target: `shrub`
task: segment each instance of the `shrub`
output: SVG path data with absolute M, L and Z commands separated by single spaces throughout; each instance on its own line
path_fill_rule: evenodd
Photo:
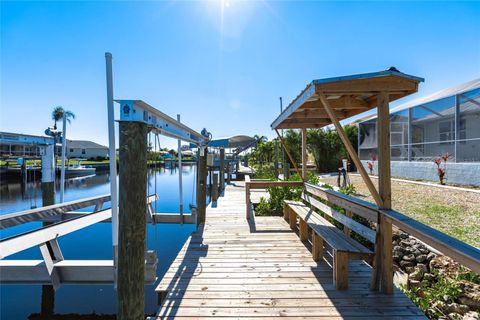
M 260 203 L 256 206 L 255 211 L 257 215 L 264 216 L 272 216 L 270 215 L 281 216 L 283 213 L 283 200 L 294 200 L 299 201 L 301 198 L 301 194 L 303 189 L 300 185 L 300 187 L 270 187 L 266 189 L 269 194 L 269 200 L 263 197 L 260 199 Z M 310 172 L 307 181 L 314 184 L 318 184 L 318 177 L 311 173 Z M 287 179 L 287 181 L 301 181 L 299 174 L 294 174 Z

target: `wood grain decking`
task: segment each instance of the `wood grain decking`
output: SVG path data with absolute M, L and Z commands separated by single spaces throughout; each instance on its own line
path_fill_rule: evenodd
M 206 224 L 189 238 L 156 289 L 164 298 L 157 315 L 157 319 L 205 319 L 209 318 L 224 319 L 261 319 L 283 317 L 289 319 L 340 319 L 344 318 L 365 319 L 425 319 L 423 313 L 402 293 L 396 287 L 392 296 L 371 292 L 369 288 L 371 268 L 362 261 L 351 261 L 349 265 L 349 289 L 345 291 L 337 291 L 332 284 L 331 256 L 327 255 L 324 260 L 318 263 L 314 262 L 308 248 L 299 239 L 282 217 L 256 217 L 248 222 L 245 218 L 245 191 L 242 183 L 236 182 L 236 185 L 227 185 L 224 196 L 219 198 L 217 204 L 207 208 Z

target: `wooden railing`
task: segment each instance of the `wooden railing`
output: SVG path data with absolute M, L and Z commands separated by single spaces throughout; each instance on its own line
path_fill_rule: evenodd
M 378 223 L 380 214 L 387 219 L 384 219 L 402 230 L 417 238 L 446 256 L 450 257 L 475 272 L 480 274 L 480 250 L 470 245 L 441 232 L 401 213 L 394 210 L 380 210 L 377 205 L 366 201 L 309 183 L 305 183 L 305 190 L 310 193 L 324 200 L 328 203 L 337 205 L 354 214 L 361 216 L 374 223 Z M 246 180 L 246 189 L 247 219 L 250 219 L 251 211 L 250 189 L 264 189 L 268 187 L 279 186 L 289 186 L 293 187 L 302 186 L 302 182 L 258 181 L 248 179 L 249 181 Z M 377 232 L 381 231 L 381 226 L 377 226 Z M 375 254 L 383 254 L 379 252 Z
M 249 220 L 252 212 L 252 204 L 250 195 L 250 191 L 254 189 L 265 189 L 269 187 L 296 187 L 303 186 L 303 181 L 281 181 L 259 180 L 251 180 L 247 174 L 245 177 L 246 206 L 246 219 Z
M 380 210 L 375 204 L 350 196 L 312 184 L 306 182 L 305 187 L 307 191 L 321 198 L 367 219 L 372 222 L 378 222 L 378 215 L 386 216 L 386 220 L 402 230 L 417 238 L 438 251 L 462 264 L 475 272 L 480 273 L 480 250 L 470 245 L 437 230 L 403 214 L 394 210 Z

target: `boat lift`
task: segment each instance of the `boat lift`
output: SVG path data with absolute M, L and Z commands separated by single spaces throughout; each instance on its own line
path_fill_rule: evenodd
M 140 100 L 113 100 L 113 91 L 111 53 L 106 53 L 107 79 L 107 95 L 110 153 L 111 194 L 103 196 L 77 200 L 0 216 L 0 230 L 33 221 L 50 223 L 40 228 L 0 240 L 0 284 L 50 284 L 56 289 L 62 284 L 94 284 L 117 283 L 118 243 L 119 230 L 118 215 L 118 192 L 116 175 L 116 155 L 113 106 L 116 101 L 120 106 L 120 123 L 135 122 L 146 124 L 150 132 L 195 144 L 203 155 L 211 136 L 205 129 L 199 133 L 167 115 Z M 65 260 L 58 242 L 58 238 L 100 222 L 111 222 L 112 226 L 113 260 Z M 183 214 L 180 206 L 180 214 L 155 213 L 152 204 L 158 197 L 154 194 L 146 196 L 145 209 L 145 223 L 198 223 L 195 209 L 191 214 Z M 42 184 L 49 183 L 54 191 L 54 139 L 44 138 L 40 143 L 45 144 L 46 150 L 42 159 L 42 172 L 44 164 L 46 169 L 42 174 Z M 155 251 L 147 251 L 142 263 L 145 263 L 145 283 L 153 283 L 156 279 L 157 258 Z M 10 256 L 32 247 L 39 247 L 43 260 L 5 260 Z M 75 211 L 93 206 L 95 210 L 88 212 Z M 111 208 L 103 208 L 107 201 L 111 202 Z

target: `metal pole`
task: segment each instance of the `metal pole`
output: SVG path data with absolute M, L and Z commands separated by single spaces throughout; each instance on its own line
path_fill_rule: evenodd
M 115 133 L 113 90 L 112 61 L 112 54 L 108 52 L 105 53 L 106 65 L 107 100 L 108 120 L 109 147 L 110 177 L 111 208 L 112 214 L 112 235 L 113 257 L 115 274 L 117 274 L 118 243 L 118 201 L 117 178 L 116 152 Z M 115 275 L 115 286 L 116 286 L 117 278 Z
M 65 163 L 66 143 L 66 114 L 64 111 L 62 122 L 63 122 L 62 140 L 62 144 L 61 165 L 61 169 L 60 188 L 60 203 L 64 203 L 64 198 L 65 178 Z
M 285 152 L 282 147 L 282 166 L 284 175 L 284 179 L 285 181 L 287 177 L 288 179 L 289 171 L 289 165 L 286 171 L 285 168 L 287 167 L 285 163 Z M 282 97 L 279 98 L 280 102 L 280 111 L 282 114 L 283 110 L 283 102 Z M 284 135 L 284 131 L 282 128 L 281 130 L 281 135 L 282 139 Z
M 183 223 L 183 192 L 182 171 L 182 162 L 181 145 L 181 141 L 182 140 L 178 139 L 178 159 L 179 179 L 179 201 L 180 217 L 180 221 L 182 225 Z M 180 114 L 177 114 L 177 121 L 180 122 Z

